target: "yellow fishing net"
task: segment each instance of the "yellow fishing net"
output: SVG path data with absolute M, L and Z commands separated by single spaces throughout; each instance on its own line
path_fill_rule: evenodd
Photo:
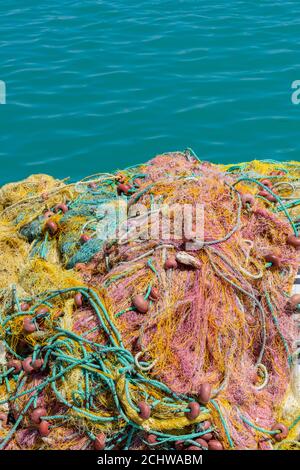
M 4 449 L 142 449 L 146 448 L 171 449 L 299 449 L 300 399 L 297 350 L 298 325 L 296 321 L 300 300 L 295 281 L 299 266 L 300 188 L 300 164 L 296 162 L 255 161 L 230 165 L 217 165 L 199 160 L 192 150 L 157 155 L 150 162 L 110 174 L 97 174 L 72 184 L 43 175 L 34 175 L 23 181 L 3 186 L 0 191 L 0 336 L 0 446 Z M 183 207 L 192 209 L 187 230 L 183 211 L 178 234 L 178 218 Z

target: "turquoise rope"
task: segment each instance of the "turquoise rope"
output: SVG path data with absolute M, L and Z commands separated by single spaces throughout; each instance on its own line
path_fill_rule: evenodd
M 210 401 L 216 409 L 220 417 L 224 430 L 230 446 L 232 449 L 234 446 L 234 445 L 230 435 L 229 429 L 226 422 L 225 418 L 224 418 L 220 408 L 218 404 L 215 400 L 211 399 Z
M 244 181 L 251 182 L 256 184 L 261 187 L 274 197 L 276 200 L 280 205 L 288 220 L 290 224 L 293 229 L 295 235 L 297 236 L 297 229 L 290 216 L 288 212 L 284 206 L 280 197 L 277 195 L 269 188 L 258 181 L 252 178 L 247 177 L 243 177 L 239 179 L 232 185 L 234 186 L 238 184 L 239 182 Z

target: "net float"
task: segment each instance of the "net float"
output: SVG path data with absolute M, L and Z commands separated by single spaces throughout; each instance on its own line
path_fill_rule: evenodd
M 178 264 L 175 257 L 173 256 L 167 258 L 164 265 L 165 269 L 169 270 L 170 269 L 176 269 L 178 265 Z
M 44 363 L 44 360 L 42 359 L 37 359 L 33 361 L 32 362 L 32 366 L 36 372 L 38 370 L 43 366 Z
M 74 297 L 74 301 L 77 308 L 78 308 L 82 307 L 83 303 L 83 297 L 81 293 L 77 293 Z
M 265 190 L 261 190 L 256 194 L 259 196 L 267 198 L 267 197 L 269 193 Z
M 266 190 L 262 190 L 258 192 L 258 195 L 265 198 L 269 201 L 272 202 L 277 202 L 277 199 L 271 194 L 267 191 Z
M 27 333 L 32 333 L 36 331 L 37 329 L 37 328 L 34 322 L 32 317 L 31 317 L 28 316 L 23 319 L 23 330 Z
M 296 310 L 300 304 L 300 294 L 295 294 L 290 297 L 289 302 L 290 305 L 293 310 Z
M 269 193 L 268 194 L 266 197 L 267 200 L 271 202 L 275 202 L 273 203 L 277 202 L 277 200 L 275 196 Z
M 139 312 L 144 314 L 148 312 L 149 308 L 149 301 L 144 299 L 145 298 L 141 295 L 139 294 L 135 296 L 134 296 L 132 300 L 133 305 L 137 310 Z
M 52 217 L 53 215 L 54 217 L 54 212 L 49 210 L 47 211 L 43 214 L 43 215 L 45 219 L 48 219 Z
M 296 235 L 290 235 L 287 240 L 287 243 L 297 249 L 300 249 L 300 237 L 294 236 Z
M 13 374 L 14 373 L 19 373 L 22 369 L 22 362 L 19 360 L 9 360 L 7 364 L 8 369 L 13 368 L 14 368 Z
M 47 437 L 49 435 L 50 431 L 49 427 L 50 425 L 49 421 L 43 420 L 39 423 L 38 428 L 39 432 L 42 437 Z
M 48 307 L 40 307 L 35 311 L 36 315 L 38 315 L 40 316 L 48 314 L 50 311 Z
M 150 418 L 151 414 L 151 408 L 147 403 L 142 401 L 143 402 L 139 402 L 137 405 L 140 411 L 139 410 L 139 415 L 142 420 L 146 420 Z
M 211 450 L 223 450 L 223 446 L 220 441 L 216 440 L 213 439 L 208 442 L 208 449 Z
M 54 213 L 55 211 L 56 213 L 60 211 L 64 213 L 65 214 L 69 210 L 68 206 L 64 203 L 59 203 L 61 204 L 57 204 L 54 209 Z
M 88 234 L 82 234 L 80 237 L 81 244 L 82 242 L 83 244 L 88 242 L 91 238 Z
M 211 428 L 211 424 L 210 421 L 206 420 L 202 422 L 201 423 L 201 430 L 206 430 L 210 428 Z
M 187 450 L 194 451 L 201 451 L 201 448 L 197 446 L 192 445 L 192 446 L 187 447 Z
M 44 416 L 47 416 L 47 410 L 43 407 L 36 407 L 32 412 L 30 416 L 31 421 L 36 424 L 38 424 L 41 422 L 41 418 Z
M 119 184 L 118 183 L 117 190 L 117 191 L 119 195 L 124 193 L 126 196 L 128 193 L 128 192 L 131 188 L 131 186 L 129 185 L 127 185 L 123 183 Z
M 265 179 L 261 181 L 261 185 L 262 184 L 267 187 L 269 188 L 273 188 L 271 187 L 273 186 L 271 181 L 269 179 Z
M 157 442 L 157 436 L 154 434 L 149 434 L 146 439 L 149 444 L 153 444 Z
M 203 383 L 200 387 L 198 395 L 198 399 L 201 404 L 205 405 L 209 402 L 211 395 L 211 385 L 208 383 Z
M 32 357 L 30 356 L 28 357 L 22 361 L 22 367 L 25 372 L 30 373 L 34 371 L 34 368 L 32 366 Z
M 58 231 L 58 225 L 53 221 L 49 219 L 48 219 L 45 225 L 46 230 L 48 231 L 50 235 L 55 235 Z
M 99 433 L 96 437 L 93 444 L 95 450 L 104 450 L 105 448 L 106 441 L 106 437 L 104 433 Z
M 266 262 L 271 263 L 274 267 L 278 268 L 282 265 L 281 264 L 279 257 L 271 253 L 269 253 L 265 255 L 265 258 Z
M 184 447 L 184 441 L 176 441 L 175 444 L 175 449 L 178 450 L 182 450 Z
M 158 288 L 154 287 L 152 287 L 150 292 L 149 299 L 153 301 L 157 301 L 159 298 L 159 292 Z
M 196 442 L 202 446 L 202 447 L 207 448 L 208 448 L 208 442 L 202 438 L 199 438 L 195 439 L 195 441 Z
M 248 205 L 253 206 L 255 202 L 255 197 L 251 194 L 242 194 L 241 197 L 242 202 L 243 206 L 247 206 Z
M 273 171 L 269 174 L 271 175 L 274 176 L 285 176 L 286 174 L 285 172 L 281 170 L 276 170 L 278 171 Z
M 272 431 L 277 431 L 279 432 L 274 435 L 274 439 L 279 442 L 286 438 L 288 435 L 289 431 L 287 427 L 282 423 L 277 423 L 272 427 Z
M 213 438 L 213 434 L 212 433 L 209 433 L 205 434 L 201 436 L 203 440 L 204 439 L 205 441 L 209 441 Z
M 25 303 L 21 303 L 20 307 L 21 311 L 28 311 L 30 309 L 30 305 L 28 303 L 24 302 Z
M 192 402 L 188 404 L 188 407 L 190 411 L 185 413 L 186 417 L 190 420 L 192 421 L 196 419 L 199 416 L 200 412 L 200 406 L 198 402 Z

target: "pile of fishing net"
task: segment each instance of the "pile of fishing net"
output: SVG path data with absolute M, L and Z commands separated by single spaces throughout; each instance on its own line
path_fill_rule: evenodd
M 72 184 L 43 175 L 34 175 L 23 181 L 3 186 L 0 193 L 0 449 L 190 449 L 195 450 L 299 448 L 300 407 L 297 368 L 297 312 L 300 306 L 300 295 L 292 291 L 300 259 L 298 230 L 300 226 L 300 162 L 257 161 L 227 166 L 201 161 L 189 148 L 184 152 L 176 152 L 159 155 L 149 162 L 111 174 L 97 174 Z M 182 206 L 202 207 L 203 225 L 195 225 L 194 218 L 179 237 L 174 222 Z M 164 221 L 169 221 L 168 231 L 160 231 Z

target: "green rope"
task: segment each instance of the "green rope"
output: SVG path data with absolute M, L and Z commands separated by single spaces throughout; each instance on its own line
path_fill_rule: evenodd
M 279 433 L 281 431 L 277 430 L 268 430 L 264 428 L 258 426 L 252 423 L 245 417 L 241 415 L 242 416 L 240 416 L 243 422 L 244 422 L 251 427 L 256 430 L 262 433 L 271 435 L 275 435 Z
M 234 446 L 234 445 L 230 435 L 229 429 L 228 427 L 225 419 L 218 404 L 215 400 L 211 399 L 210 401 L 216 409 L 220 417 L 224 430 L 230 446 L 232 449 Z
M 280 197 L 276 194 L 269 188 L 261 183 L 261 182 L 249 177 L 242 177 L 237 180 L 233 185 L 234 186 L 241 182 L 241 181 L 245 181 L 254 183 L 261 187 L 274 197 L 281 207 L 283 212 L 284 212 L 290 224 L 293 229 L 295 235 L 297 236 L 297 229 L 291 217 L 288 212 L 284 206 Z

